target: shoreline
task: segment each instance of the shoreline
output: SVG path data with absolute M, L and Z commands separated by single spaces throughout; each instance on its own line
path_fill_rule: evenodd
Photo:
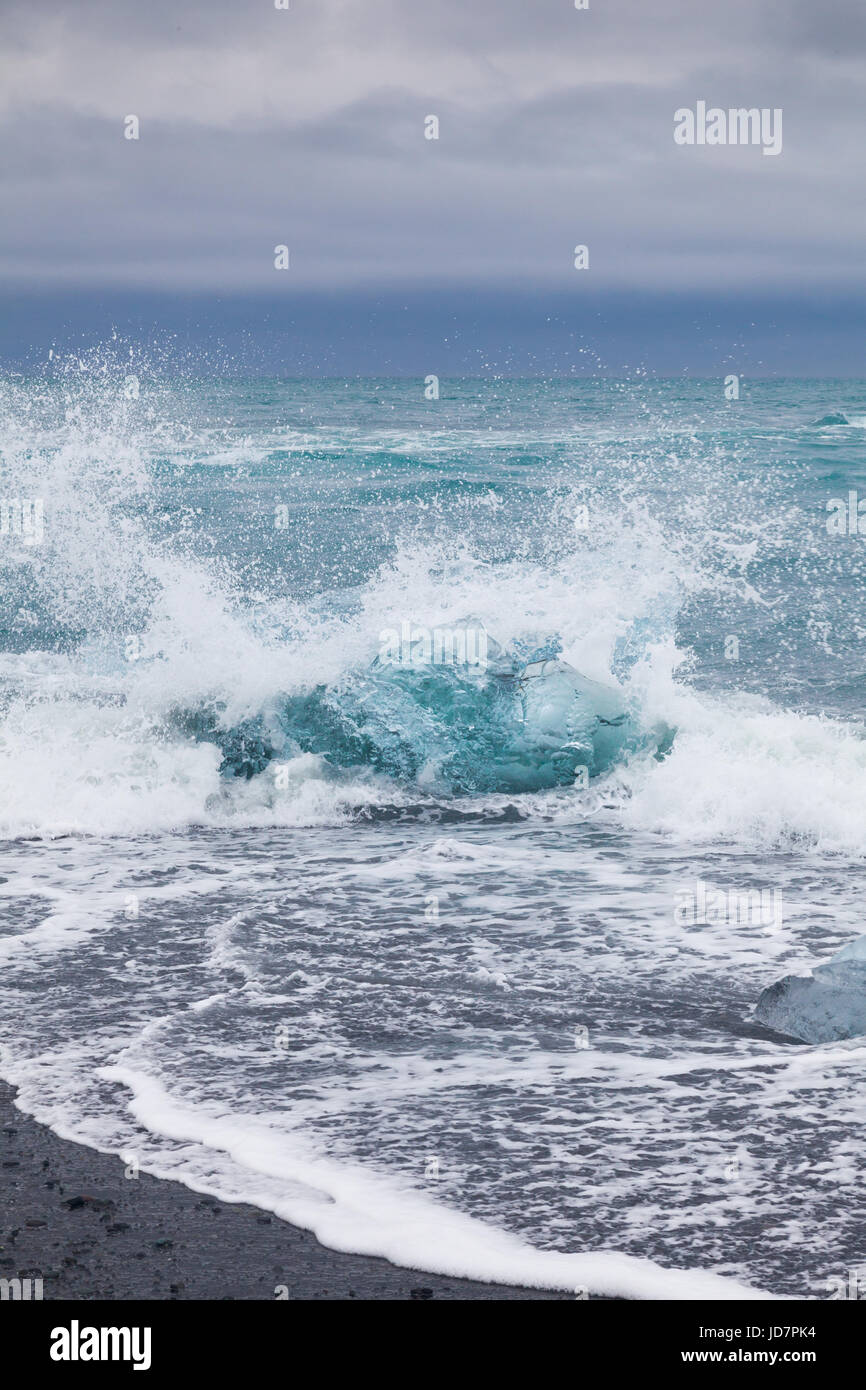
M 285 1289 L 290 1300 L 422 1300 L 571 1300 L 574 1296 L 564 1292 L 475 1282 L 398 1267 L 379 1257 L 340 1253 L 323 1246 L 313 1234 L 257 1208 L 200 1195 L 178 1182 L 141 1173 L 135 1181 L 125 1178 L 123 1160 L 62 1138 L 15 1107 L 15 1088 L 0 1080 L 0 1279 L 43 1279 L 43 1300 L 275 1300 L 277 1287 Z

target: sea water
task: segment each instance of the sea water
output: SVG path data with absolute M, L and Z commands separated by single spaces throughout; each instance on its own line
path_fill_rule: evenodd
M 289 381 L 208 378 L 114 348 L 0 382 L 0 835 L 0 1057 L 25 1109 L 60 1133 L 199 1190 L 278 1212 L 338 1249 L 374 1253 L 422 1270 L 635 1297 L 759 1292 L 823 1298 L 864 1257 L 862 1169 L 866 1041 L 798 1045 L 755 1022 L 756 999 L 774 979 L 807 971 L 862 934 L 866 827 L 864 544 L 855 517 L 866 488 L 866 382 L 753 381 L 728 401 L 721 381 L 444 379 L 436 401 L 417 380 Z M 409 631 L 484 633 L 485 664 L 383 663 L 383 641 Z M 586 720 L 563 690 L 577 679 L 609 703 L 605 755 L 590 765 Z M 854 494 L 854 527 L 830 524 Z

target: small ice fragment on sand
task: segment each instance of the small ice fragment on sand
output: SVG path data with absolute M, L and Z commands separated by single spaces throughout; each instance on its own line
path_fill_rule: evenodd
M 866 1034 L 866 936 L 862 936 L 841 950 L 825 964 L 817 967 L 810 976 L 787 976 L 764 990 L 756 1008 L 756 1020 L 777 1032 L 810 1043 L 830 1042 Z

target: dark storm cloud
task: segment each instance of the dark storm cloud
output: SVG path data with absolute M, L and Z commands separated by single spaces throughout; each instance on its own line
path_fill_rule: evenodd
M 272 290 L 275 296 L 309 288 L 403 282 L 575 285 L 573 246 L 589 244 L 591 287 L 675 288 L 862 284 L 866 201 L 858 179 L 866 35 L 861 6 L 837 0 L 819 10 L 798 0 L 756 5 L 751 0 L 715 5 L 673 0 L 651 5 L 591 0 L 589 11 L 576 11 L 571 0 L 367 0 L 292 0 L 288 14 L 266 0 L 148 0 L 46 0 L 37 7 L 8 2 L 0 15 L 0 279 L 34 287 L 96 285 Z M 688 148 L 673 144 L 673 112 L 702 98 L 712 105 L 783 108 L 785 148 L 776 160 L 757 148 Z M 273 247 L 291 247 L 292 269 L 286 277 L 273 270 Z M 423 118 L 432 112 L 441 119 L 440 141 L 424 141 Z M 140 116 L 141 140 L 123 139 L 123 117 Z

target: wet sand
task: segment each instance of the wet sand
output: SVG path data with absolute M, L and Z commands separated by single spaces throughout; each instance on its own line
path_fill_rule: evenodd
M 312 1235 L 254 1207 L 206 1198 L 177 1183 L 142 1174 L 136 1179 L 126 1179 L 122 1161 L 62 1139 L 14 1107 L 14 1089 L 0 1081 L 0 1279 L 42 1278 L 44 1300 L 129 1300 L 134 1299 L 275 1300 L 277 1287 L 286 1289 L 290 1300 L 404 1300 L 433 1298 L 459 1300 L 568 1300 L 569 1294 L 489 1285 L 398 1268 L 381 1259 L 339 1253 L 325 1248 Z

